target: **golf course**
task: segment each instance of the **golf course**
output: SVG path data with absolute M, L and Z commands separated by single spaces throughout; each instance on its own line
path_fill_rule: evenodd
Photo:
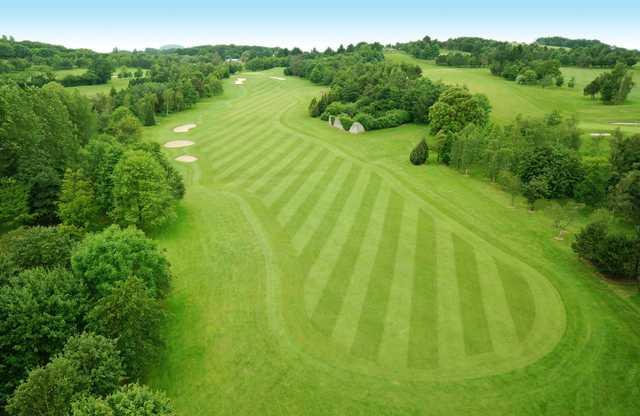
M 640 396 L 638 359 L 640 304 L 634 287 L 617 290 L 571 251 L 572 235 L 587 219 L 579 218 L 559 241 L 544 210 L 530 212 L 520 198 L 512 208 L 510 196 L 488 181 L 461 174 L 444 165 L 411 166 L 407 156 L 418 140 L 428 135 L 428 126 L 416 124 L 352 135 L 307 114 L 308 102 L 326 89 L 275 68 L 260 72 L 241 72 L 224 81 L 224 94 L 203 100 L 188 110 L 161 118 L 155 126 L 144 129 L 144 138 L 161 144 L 185 140 L 163 150 L 181 173 L 187 188 L 175 221 L 153 233 L 171 264 L 174 283 L 166 301 L 169 316 L 162 332 L 166 347 L 147 380 L 152 387 L 166 391 L 180 415 L 241 415 L 347 414 L 352 415 L 635 414 Z M 487 69 L 443 69 L 396 52 L 386 59 L 419 63 L 426 77 L 467 85 L 473 91 L 486 93 L 493 107 L 492 118 L 499 122 L 510 122 L 518 114 L 540 116 L 557 108 L 576 115 L 585 131 L 613 131 L 612 121 L 626 121 L 639 114 L 638 88 L 623 107 L 606 107 L 581 95 L 583 84 L 598 74 L 598 70 L 573 69 L 577 80 L 575 92 L 518 85 L 489 75 Z

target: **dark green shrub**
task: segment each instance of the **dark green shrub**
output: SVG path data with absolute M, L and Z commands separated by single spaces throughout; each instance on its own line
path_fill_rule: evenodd
M 354 121 L 350 116 L 345 114 L 341 114 L 339 117 L 341 123 L 344 129 L 344 130 L 348 131 L 351 127 Z
M 410 155 L 410 162 L 414 165 L 420 165 L 424 164 L 428 160 L 429 152 L 428 146 L 425 140 L 426 139 L 422 139 L 416 146 L 412 151 Z

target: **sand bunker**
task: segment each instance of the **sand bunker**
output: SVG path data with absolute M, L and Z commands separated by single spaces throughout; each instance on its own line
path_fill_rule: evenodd
M 607 137 L 612 135 L 609 133 L 591 133 L 590 136 L 593 137 Z
M 246 80 L 246 78 L 237 78 L 234 83 L 236 85 L 243 85 Z
M 186 140 L 173 140 L 175 141 L 170 141 L 164 144 L 165 149 L 166 148 L 178 148 L 190 146 L 194 144 L 194 142 Z
M 640 126 L 640 122 L 610 122 L 609 124 L 615 125 L 630 126 Z
M 276 80 L 283 81 L 286 79 L 282 77 L 271 76 L 270 78 Z
M 188 163 L 192 163 L 198 160 L 198 158 L 194 156 L 188 155 L 181 155 L 183 156 L 176 157 L 175 160 L 181 162 Z
M 177 133 L 185 133 L 192 129 L 196 127 L 196 124 L 186 124 L 174 128 L 173 131 Z

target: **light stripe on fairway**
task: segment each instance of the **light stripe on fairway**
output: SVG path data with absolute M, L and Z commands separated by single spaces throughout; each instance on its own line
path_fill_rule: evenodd
M 286 140 L 286 144 L 280 144 L 275 151 L 267 152 L 261 160 L 254 165 L 248 168 L 243 172 L 236 175 L 234 179 L 227 184 L 227 186 L 238 186 L 247 182 L 252 183 L 255 179 L 263 176 L 268 169 L 268 167 L 285 155 L 289 154 L 292 149 L 300 145 L 294 140 Z
M 382 185 L 374 204 L 372 213 L 364 240 L 364 244 L 361 246 L 357 255 L 357 259 L 338 319 L 332 334 L 332 341 L 350 350 L 355 338 L 372 270 L 374 266 L 375 258 L 378 251 L 378 246 L 382 238 L 385 216 L 390 194 L 389 186 Z
M 493 345 L 494 352 L 500 356 L 504 356 L 514 353 L 519 345 L 519 340 L 515 328 L 505 293 L 505 290 L 492 257 L 488 255 L 477 255 L 478 275 L 482 297 L 481 301 L 484 306 L 486 314 L 490 337 Z
M 272 206 L 281 195 L 287 190 L 288 186 L 307 170 L 312 164 L 314 160 L 318 158 L 318 156 L 322 156 L 322 153 L 327 152 L 324 148 L 317 146 L 312 146 L 312 148 L 297 162 L 296 167 L 293 171 L 288 171 L 284 176 L 263 198 L 264 202 L 268 207 Z
M 348 161 L 342 162 L 338 171 L 315 204 L 304 223 L 297 231 L 292 240 L 293 246 L 297 253 L 300 253 L 322 221 L 332 204 L 337 194 L 336 190 L 341 188 L 345 182 L 348 174 L 352 167 L 352 163 Z
M 474 355 L 493 351 L 483 300 L 484 298 L 479 281 L 475 249 L 469 243 L 453 233 L 453 242 L 457 281 L 460 295 L 459 312 L 462 317 L 464 336 L 465 350 L 468 357 Z
M 375 199 L 381 183 L 379 177 L 366 174 L 360 176 L 354 187 L 349 201 L 345 204 L 344 209 L 337 220 L 338 224 L 345 225 L 333 228 L 332 235 L 326 245 L 328 252 L 327 260 L 332 261 L 334 265 L 329 278 L 311 318 L 314 325 L 327 335 L 331 336 L 343 304 L 346 292 L 352 277 L 357 259 L 354 253 L 358 252 L 364 241 Z M 369 180 L 364 189 L 361 179 Z
M 347 239 L 350 227 L 346 227 L 334 226 L 337 224 L 342 224 L 342 222 L 331 221 L 334 225 L 330 233 L 328 231 L 325 242 L 310 268 L 307 276 L 305 280 L 305 307 L 309 317 L 313 316 L 315 310 L 326 285 L 328 279 Z M 369 179 L 369 174 L 361 171 L 356 182 L 356 187 L 346 200 L 340 218 L 351 223 L 355 220 L 366 183 Z M 352 169 L 350 174 L 355 176 L 359 172 Z
M 438 367 L 438 303 L 437 280 L 437 266 L 438 258 L 436 246 L 436 232 L 433 219 L 421 209 L 418 216 L 416 247 L 414 262 L 414 282 L 411 305 L 411 328 L 407 366 L 411 368 L 424 369 L 431 369 Z
M 370 277 L 355 338 L 351 348 L 351 353 L 372 361 L 377 360 L 384 330 L 385 319 L 387 314 L 390 292 L 395 266 L 402 212 L 404 201 L 398 194 L 392 191 L 385 211 L 382 240 L 377 244 L 377 251 L 374 262 L 373 271 Z
M 278 211 L 277 220 L 281 225 L 286 227 L 291 219 L 297 212 L 306 199 L 327 176 L 333 177 L 337 168 L 342 168 L 342 161 L 329 152 L 323 152 L 323 158 L 321 162 L 313 164 L 313 170 L 308 176 L 300 175 L 297 181 L 293 182 L 290 192 L 284 192 L 289 199 L 282 202 L 282 208 L 278 209 L 278 204 L 274 205 L 274 209 Z
M 244 155 L 240 156 L 231 163 L 223 168 L 219 168 L 216 174 L 218 180 L 222 181 L 246 169 L 254 164 L 259 160 L 264 157 L 264 152 L 272 147 L 279 142 L 280 138 L 276 134 L 258 143 L 254 147 L 253 143 L 249 143 L 245 146 L 243 146 Z
M 360 247 L 349 285 L 332 336 L 335 342 L 350 349 L 355 338 L 367 290 L 379 244 L 382 238 L 385 216 L 391 192 L 388 186 L 381 186 L 375 201 L 363 243 Z
M 398 369 L 406 368 L 408 354 L 411 320 L 411 303 L 414 279 L 414 263 L 417 238 L 418 208 L 412 204 L 405 204 L 402 213 L 395 264 L 392 279 L 386 316 L 378 361 L 386 365 Z
M 209 157 L 210 161 L 209 165 L 219 171 L 232 164 L 248 150 L 251 149 L 251 140 L 239 141 L 223 151 Z M 275 134 L 274 130 L 269 130 L 266 141 L 275 140 Z M 265 146 L 264 141 L 261 146 Z
M 315 146 L 302 142 L 283 158 L 275 163 L 266 170 L 263 176 L 254 182 L 248 189 L 249 192 L 258 193 L 266 192 L 274 186 L 280 175 L 287 171 L 294 166 L 297 159 L 300 154 L 313 148 Z
M 460 298 L 456 274 L 456 268 L 453 253 L 454 252 L 451 231 L 436 223 L 435 229 L 436 239 L 436 255 L 437 260 L 436 291 L 438 295 L 438 309 L 437 313 L 438 323 L 437 327 L 438 337 L 438 357 L 441 369 L 454 367 L 466 357 L 462 321 L 460 313 Z

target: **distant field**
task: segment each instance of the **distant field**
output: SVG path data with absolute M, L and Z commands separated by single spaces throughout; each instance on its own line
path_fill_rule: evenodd
M 93 96 L 99 93 L 108 94 L 113 86 L 116 90 L 122 89 L 127 87 L 129 83 L 129 78 L 117 78 L 117 74 L 126 70 L 133 72 L 138 69 L 134 67 L 119 67 L 114 72 L 112 79 L 106 84 L 71 87 L 68 89 L 76 90 L 85 95 L 89 96 Z M 60 79 L 67 75 L 75 74 L 76 75 L 86 72 L 86 69 L 79 68 L 81 69 L 61 70 L 56 72 L 56 77 Z M 149 70 L 143 70 L 146 74 Z
M 639 400 L 638 375 L 639 312 L 635 303 L 615 293 L 570 251 L 571 235 L 586 219 L 575 220 L 565 241 L 556 241 L 550 219 L 542 212 L 528 213 L 523 200 L 511 209 L 508 195 L 488 183 L 465 176 L 439 164 L 414 167 L 407 161 L 410 150 L 426 132 L 425 126 L 411 125 L 353 136 L 307 116 L 308 101 L 324 89 L 297 78 L 283 77 L 281 68 L 259 73 L 242 73 L 247 82 L 240 86 L 226 79 L 224 96 L 199 102 L 193 109 L 161 118 L 157 126 L 145 129 L 145 138 L 161 143 L 181 138 L 196 142 L 192 147 L 167 150 L 168 156 L 193 155 L 200 159 L 193 164 L 174 163 L 184 176 L 187 190 L 176 222 L 155 236 L 172 263 L 174 282 L 167 304 L 170 319 L 165 329 L 166 351 L 147 379 L 153 386 L 164 389 L 175 402 L 179 415 L 529 415 L 635 414 Z M 197 123 L 188 133 L 173 133 L 174 126 Z M 483 83 L 479 72 L 476 83 L 500 91 L 500 84 Z
M 57 80 L 59 80 L 69 75 L 79 75 L 83 74 L 88 70 L 85 68 L 76 68 L 72 69 L 58 70 L 54 71 Z
M 465 85 L 472 91 L 487 94 L 492 106 L 492 115 L 495 120 L 502 123 L 510 122 L 519 114 L 527 116 L 541 116 L 556 109 L 567 115 L 574 115 L 578 118 L 581 128 L 588 132 L 610 132 L 616 128 L 609 122 L 640 122 L 640 87 L 636 86 L 632 91 L 626 104 L 617 106 L 607 106 L 584 96 L 582 91 L 585 85 L 604 70 L 599 69 L 561 68 L 566 82 L 572 77 L 576 77 L 576 86 L 572 89 L 565 86 L 560 88 L 554 87 L 544 89 L 539 86 L 523 86 L 492 75 L 487 68 L 456 68 L 437 66 L 431 61 L 419 60 L 401 52 L 391 52 L 386 54 L 386 58 L 393 62 L 408 62 L 418 64 L 423 70 L 423 75 L 435 80 L 441 80 L 447 83 Z M 640 126 L 620 126 L 623 131 L 640 133 Z M 640 82 L 640 69 L 634 69 L 636 82 Z

